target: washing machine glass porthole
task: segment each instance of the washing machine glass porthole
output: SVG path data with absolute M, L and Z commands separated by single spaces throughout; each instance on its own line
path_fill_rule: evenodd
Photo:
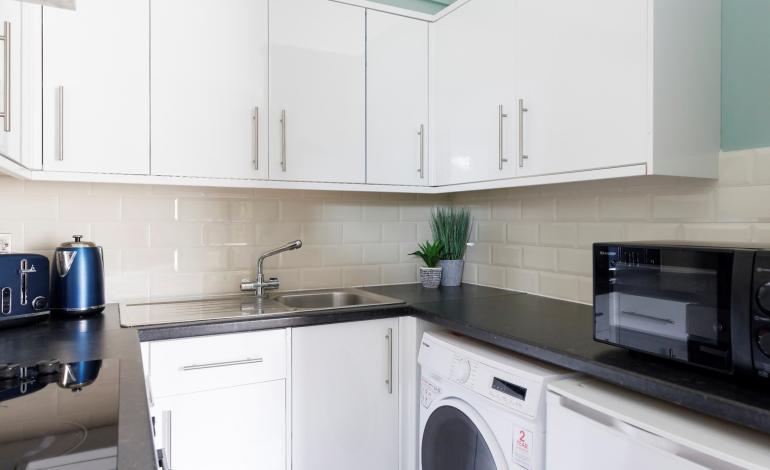
M 425 425 L 422 442 L 422 470 L 498 470 L 488 444 L 477 427 L 469 417 L 461 411 L 451 406 L 440 406 L 431 413 Z

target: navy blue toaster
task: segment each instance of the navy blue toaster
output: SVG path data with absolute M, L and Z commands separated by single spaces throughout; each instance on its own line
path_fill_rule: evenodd
M 0 327 L 4 327 L 34 319 L 42 319 L 50 315 L 49 302 L 49 261 L 47 257 L 35 254 L 0 254 Z

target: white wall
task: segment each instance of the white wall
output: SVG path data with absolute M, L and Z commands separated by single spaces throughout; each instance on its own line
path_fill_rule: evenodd
M 269 275 L 279 275 L 283 289 L 313 288 L 415 282 L 417 261 L 406 254 L 415 250 L 417 240 L 430 238 L 427 222 L 433 205 L 449 201 L 444 197 L 336 192 L 222 189 L 195 187 L 157 187 L 124 185 L 35 183 L 0 177 L 0 232 L 13 234 L 13 250 L 50 255 L 55 247 L 75 234 L 81 234 L 105 248 L 107 293 L 109 301 L 147 296 L 188 295 L 237 291 L 241 278 L 253 278 L 256 259 L 261 252 L 299 237 L 306 243 L 302 249 L 277 256 L 266 263 Z
M 743 241 L 770 242 L 770 148 L 724 153 L 720 158 L 720 181 L 676 178 L 650 177 L 555 185 L 529 188 L 462 193 L 451 196 L 454 206 L 471 206 L 477 223 L 474 232 L 475 246 L 468 250 L 465 281 L 518 290 L 587 303 L 592 303 L 592 279 L 591 244 L 597 241 L 652 240 Z

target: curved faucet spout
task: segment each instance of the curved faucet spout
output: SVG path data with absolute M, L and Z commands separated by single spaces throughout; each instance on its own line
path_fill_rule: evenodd
M 277 278 L 272 278 L 265 281 L 263 270 L 263 264 L 266 258 L 273 256 L 280 253 L 302 248 L 302 240 L 295 240 L 283 246 L 267 251 L 258 258 L 257 267 L 256 280 L 253 282 L 245 280 L 241 283 L 241 290 L 248 291 L 253 290 L 258 298 L 264 298 L 266 289 L 276 289 L 280 286 Z

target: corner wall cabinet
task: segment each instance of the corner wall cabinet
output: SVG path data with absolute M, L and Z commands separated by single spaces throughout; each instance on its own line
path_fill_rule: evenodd
M 107 182 L 300 189 L 438 193 L 642 175 L 663 175 L 712 178 L 717 177 L 720 133 L 721 0 L 645 0 L 577 2 L 569 0 L 469 0 L 418 19 L 370 9 L 372 2 L 316 0 L 235 0 L 224 5 L 178 0 L 123 1 L 81 0 L 73 11 L 0 0 L 1 12 L 13 25 L 21 14 L 23 42 L 10 41 L 10 131 L 0 135 L 0 171 L 32 180 Z M 42 97 L 34 92 L 42 75 Z
M 373 11 L 367 11 L 367 146 L 366 159 L 367 183 L 382 184 L 404 184 L 420 186 L 427 185 L 429 180 L 428 135 L 429 126 L 428 119 L 428 23 L 414 19 Z

